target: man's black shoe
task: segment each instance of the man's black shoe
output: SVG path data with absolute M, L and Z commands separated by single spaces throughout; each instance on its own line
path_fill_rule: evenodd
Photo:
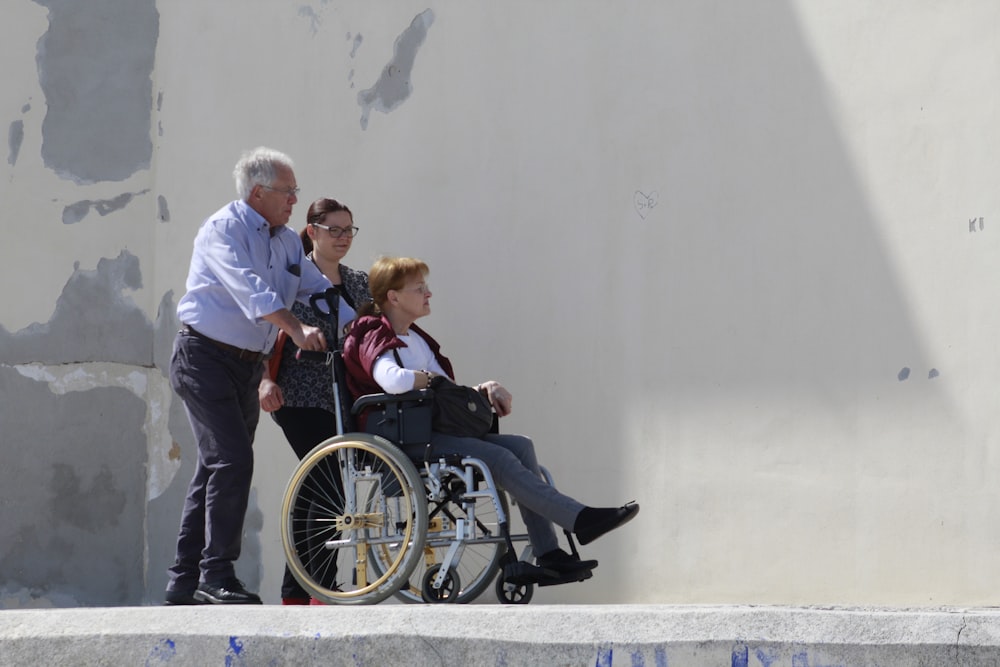
M 629 503 L 619 508 L 597 508 L 585 507 L 578 516 L 574 525 L 574 531 L 580 544 L 585 546 L 608 532 L 623 525 L 635 517 L 639 510 L 639 505 L 635 503 Z
M 182 591 L 166 590 L 164 606 L 200 605 L 205 603 L 196 598 L 193 591 Z
M 537 558 L 536 564 L 540 567 L 556 571 L 562 574 L 575 573 L 596 568 L 599 564 L 597 560 L 582 560 L 578 557 L 575 557 L 561 549 L 557 548 L 542 555 Z
M 220 604 L 262 604 L 260 597 L 256 594 L 247 591 L 239 580 L 235 578 L 218 584 L 200 583 L 193 597 L 205 603 Z

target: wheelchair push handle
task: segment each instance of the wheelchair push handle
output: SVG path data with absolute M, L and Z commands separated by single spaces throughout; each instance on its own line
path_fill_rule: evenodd
M 324 291 L 310 295 L 309 303 L 316 317 L 321 320 L 325 319 L 329 321 L 331 331 L 336 336 L 338 331 L 339 321 L 339 304 L 340 294 L 338 286 L 332 286 Z M 332 364 L 332 351 L 310 351 L 298 349 L 295 355 L 296 360 L 328 364 Z M 326 304 L 326 311 L 321 307 L 321 303 Z
M 310 305 L 317 317 L 321 320 L 325 318 L 330 322 L 331 330 L 336 337 L 339 328 L 339 306 L 340 292 L 338 286 L 332 286 L 324 291 L 310 295 L 309 300 Z M 320 301 L 325 302 L 327 308 L 325 312 L 320 306 Z
M 333 353 L 328 351 L 316 351 L 302 350 L 301 348 L 296 350 L 295 357 L 297 361 L 302 361 L 320 363 L 329 365 L 331 363 Z

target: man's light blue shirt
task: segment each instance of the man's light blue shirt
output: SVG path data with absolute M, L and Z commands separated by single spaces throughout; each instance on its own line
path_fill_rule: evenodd
M 324 291 L 332 285 L 312 262 L 306 260 L 300 238 L 294 230 L 280 225 L 271 237 L 269 223 L 245 202 L 237 199 L 205 220 L 196 236 L 185 293 L 178 303 L 177 312 L 180 321 L 208 337 L 247 350 L 269 352 L 277 336 L 278 328 L 261 318 L 284 308 L 289 308 L 297 300 L 307 303 L 311 294 Z

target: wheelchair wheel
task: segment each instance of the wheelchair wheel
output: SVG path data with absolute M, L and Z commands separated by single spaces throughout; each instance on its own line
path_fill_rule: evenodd
M 495 590 L 498 600 L 503 604 L 528 604 L 531 600 L 533 596 L 534 584 L 529 583 L 525 584 L 509 584 L 504 582 L 502 573 L 496 578 Z
M 421 560 L 428 519 L 425 492 L 421 479 L 410 459 L 394 445 L 379 437 L 367 434 L 354 433 L 334 437 L 320 444 L 304 457 L 292 475 L 283 498 L 281 536 L 290 571 L 312 597 L 334 604 L 374 604 L 390 596 L 407 583 L 412 572 Z M 380 558 L 378 567 L 372 567 L 372 554 L 377 550 Z
M 458 592 L 461 588 L 460 578 L 454 568 L 449 568 L 445 576 L 440 589 L 434 589 L 433 583 L 441 568 L 441 564 L 437 564 L 427 570 L 423 578 L 422 587 L 422 601 L 430 603 L 452 603 L 457 602 Z
M 454 601 L 459 604 L 468 603 L 477 598 L 488 588 L 500 569 L 501 562 L 506 552 L 506 546 L 500 531 L 498 514 L 490 498 L 477 498 L 475 505 L 475 528 L 473 540 L 466 542 L 464 551 L 458 562 L 452 564 L 456 575 L 462 584 Z M 451 478 L 458 483 L 448 487 L 446 498 L 436 501 L 428 501 L 429 521 L 426 540 L 423 549 L 423 556 L 411 575 L 408 584 L 395 593 L 397 598 L 408 603 L 424 603 L 423 588 L 425 573 L 441 564 L 452 542 L 457 518 L 468 519 L 468 514 L 463 508 L 459 498 L 465 487 L 457 478 Z M 498 500 L 509 522 L 510 513 L 506 493 L 501 489 L 497 489 Z M 426 477 L 426 470 L 421 470 L 422 479 Z M 382 559 L 375 557 L 376 563 L 380 563 Z

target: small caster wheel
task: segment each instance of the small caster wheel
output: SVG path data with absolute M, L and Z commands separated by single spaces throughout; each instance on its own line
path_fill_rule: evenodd
M 433 603 L 454 603 L 457 599 L 461 588 L 459 577 L 454 568 L 450 568 L 446 574 L 440 589 L 434 589 L 433 584 L 442 564 L 435 564 L 424 573 L 421 595 L 424 602 Z
M 521 584 L 505 583 L 502 571 L 497 578 L 495 586 L 495 590 L 498 601 L 502 604 L 528 604 L 532 599 L 534 588 L 534 584 L 528 583 Z

